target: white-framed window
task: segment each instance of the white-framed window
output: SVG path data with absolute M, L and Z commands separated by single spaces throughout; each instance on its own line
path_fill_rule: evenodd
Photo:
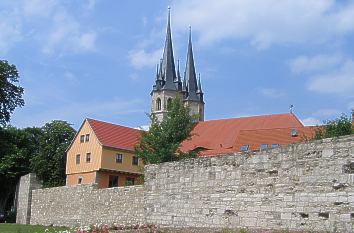
M 116 163 L 122 163 L 123 158 L 123 154 L 119 153 L 118 152 L 115 156 L 115 159 Z
M 84 143 L 85 139 L 85 135 L 81 135 L 80 138 L 80 143 Z
M 90 134 L 86 134 L 85 137 L 85 142 L 89 142 L 90 136 Z
M 82 184 L 83 178 L 82 177 L 78 177 L 77 184 Z

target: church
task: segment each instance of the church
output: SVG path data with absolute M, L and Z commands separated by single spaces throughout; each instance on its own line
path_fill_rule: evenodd
M 183 151 L 197 150 L 200 156 L 218 156 L 231 153 L 260 151 L 279 147 L 313 138 L 315 131 L 315 127 L 305 127 L 301 122 L 292 112 L 288 113 L 213 120 L 205 120 L 204 115 L 205 102 L 200 77 L 197 79 L 192 46 L 191 30 L 190 28 L 186 63 L 182 77 L 180 70 L 179 61 L 175 67 L 175 62 L 172 41 L 170 11 L 168 15 L 166 36 L 163 54 L 157 69 L 151 93 L 151 114 L 155 115 L 156 119 L 161 122 L 166 115 L 169 104 L 174 97 L 179 97 L 181 103 L 190 108 L 190 114 L 199 116 L 197 121 L 191 133 L 191 138 L 181 143 L 180 148 Z M 141 131 L 124 126 L 87 118 L 83 122 L 76 135 L 67 150 L 66 175 L 66 186 L 73 186 L 83 184 L 96 184 L 101 188 L 142 184 L 141 176 L 143 173 L 144 161 L 134 155 L 134 147 L 139 141 Z
M 172 98 L 179 97 L 184 105 L 189 106 L 191 115 L 197 115 L 200 122 L 204 120 L 204 105 L 203 94 L 200 77 L 200 75 L 197 83 L 193 52 L 191 34 L 191 29 L 190 27 L 187 56 L 183 80 L 183 82 L 180 73 L 179 61 L 176 69 L 172 43 L 170 15 L 170 11 L 169 9 L 168 17 L 166 37 L 163 55 L 157 68 L 156 79 L 151 92 L 152 103 L 151 106 L 151 113 L 154 114 L 158 121 L 161 121 L 167 113 L 167 108 Z

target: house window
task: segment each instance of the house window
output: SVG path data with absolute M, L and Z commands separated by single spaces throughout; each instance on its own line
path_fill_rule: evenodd
M 86 156 L 86 163 L 90 163 L 91 161 L 91 153 L 87 153 Z
M 279 147 L 279 144 L 272 144 L 271 146 L 272 148 L 276 148 Z
M 80 138 L 80 143 L 83 143 L 85 138 L 85 135 L 81 135 Z
M 82 179 L 82 177 L 78 177 L 78 181 L 77 182 L 78 184 L 82 184 L 83 177 Z
M 261 152 L 262 151 L 268 149 L 268 145 L 266 144 L 261 144 L 260 147 Z
M 249 145 L 245 144 L 246 145 L 242 145 L 240 149 L 241 153 L 242 152 L 248 151 L 249 147 Z
M 118 176 L 116 176 L 110 175 L 109 178 L 109 183 L 108 187 L 110 188 L 111 187 L 117 187 L 118 185 Z
M 133 156 L 132 165 L 138 165 L 139 159 L 137 156 Z
M 85 139 L 86 142 L 89 142 L 90 134 L 86 134 Z
M 161 99 L 159 98 L 157 98 L 156 103 L 156 108 L 157 110 L 161 110 Z
M 134 185 L 134 178 L 128 177 L 126 177 L 125 186 L 129 186 Z
M 77 154 L 76 157 L 76 164 L 80 164 L 80 154 Z
M 123 155 L 119 153 L 117 153 L 115 157 L 116 164 L 117 163 L 122 163 L 123 157 Z
M 298 136 L 298 131 L 295 129 L 291 129 L 291 136 L 294 137 Z

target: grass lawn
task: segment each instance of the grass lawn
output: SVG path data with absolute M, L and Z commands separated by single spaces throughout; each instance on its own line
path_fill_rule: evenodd
M 31 225 L 11 224 L 4 224 L 0 223 L 0 232 L 3 233 L 53 233 L 55 232 L 67 230 L 69 228 L 61 227 L 55 227 L 35 226 Z M 46 231 L 44 230 L 49 229 Z

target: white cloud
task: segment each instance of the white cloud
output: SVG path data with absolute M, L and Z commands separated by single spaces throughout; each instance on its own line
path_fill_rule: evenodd
M 339 68 L 328 73 L 324 74 L 319 74 L 311 78 L 308 84 L 307 88 L 312 91 L 320 93 L 329 94 L 335 94 L 345 96 L 354 96 L 354 61 L 348 58 Z
M 95 50 L 95 46 L 96 36 L 97 36 L 95 32 L 87 32 L 89 33 L 84 33 L 79 36 L 78 39 L 78 44 L 81 50 L 82 49 L 88 51 L 93 51 Z
M 326 118 L 334 116 L 337 116 L 341 114 L 341 112 L 339 110 L 335 109 L 321 109 L 312 114 L 313 115 L 319 117 Z
M 95 49 L 96 33 L 92 31 L 88 32 L 84 31 L 81 26 L 79 22 L 69 15 L 68 12 L 62 9 L 59 9 L 52 18 L 52 26 L 48 38 L 43 40 L 45 41 L 42 51 L 47 54 L 53 54 L 58 51 L 65 52 L 81 52 L 94 51 Z
M 278 98 L 282 97 L 286 95 L 283 91 L 275 89 L 269 88 L 258 88 L 258 91 L 261 95 L 272 98 Z
M 96 4 L 96 0 L 87 0 L 87 3 L 86 8 L 89 10 L 93 10 L 95 8 Z
M 11 22 L 5 18 L 5 20 L 1 14 L 0 15 L 1 19 L 0 24 L 0 55 L 3 54 L 7 53 L 12 47 L 15 44 L 19 41 L 22 40 L 21 30 L 21 26 L 22 25 Z
M 20 1 L 0 2 L 0 50 L 0 54 L 5 53 L 25 37 L 28 41 L 33 40 L 37 42 L 41 48 L 42 52 L 48 54 L 76 53 L 80 52 L 95 51 L 96 33 L 91 29 L 87 29 L 87 25 L 81 25 L 76 15 L 71 12 L 70 3 L 66 3 L 56 0 L 24 0 Z M 94 0 L 89 0 L 86 7 L 81 13 L 92 9 L 95 4 Z
M 135 128 L 136 129 L 147 131 L 150 129 L 150 125 L 142 125 Z
M 129 56 L 128 55 L 131 64 L 134 68 L 139 69 L 143 68 L 144 67 L 152 67 L 156 66 L 157 62 L 159 62 L 159 61 L 162 56 L 162 49 L 159 49 L 151 52 L 147 52 L 143 49 L 139 49 L 141 50 L 134 50 L 130 51 Z
M 192 24 L 193 30 L 198 32 L 200 36 L 200 42 L 204 44 L 209 44 L 220 40 L 232 38 L 248 40 L 254 46 L 260 49 L 263 49 L 275 44 L 304 43 L 320 43 L 354 32 L 354 2 L 348 2 L 341 4 L 334 0 L 261 0 L 250 0 L 246 1 L 242 0 L 182 0 L 174 3 L 172 16 L 174 25 L 179 29 L 185 31 L 189 24 Z
M 301 120 L 304 125 L 307 126 L 311 126 L 320 125 L 321 123 L 322 122 L 318 119 L 313 117 L 308 117 L 310 118 L 306 118 L 302 120 Z
M 58 7 L 58 1 L 54 0 L 45 0 L 47 1 L 39 0 L 24 0 L 22 4 L 22 10 L 23 14 L 27 17 L 34 17 L 32 16 L 41 17 L 46 17 L 50 16 L 55 8 L 56 7 Z
M 341 63 L 343 59 L 343 56 L 338 54 L 330 55 L 321 54 L 312 57 L 306 56 L 300 56 L 296 58 L 291 60 L 289 63 L 291 69 L 293 73 L 300 73 L 309 72 L 322 71 L 325 69 L 329 69 L 334 67 Z

